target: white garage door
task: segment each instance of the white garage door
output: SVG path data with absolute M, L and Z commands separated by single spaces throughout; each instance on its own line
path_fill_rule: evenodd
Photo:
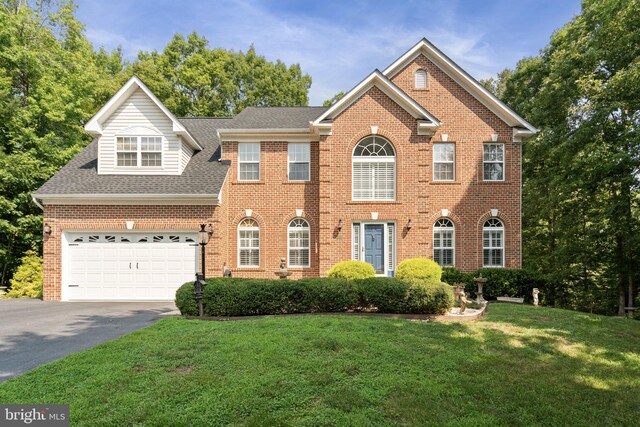
M 174 300 L 176 289 L 184 283 L 193 280 L 197 266 L 197 234 L 157 232 L 140 234 L 128 233 L 67 233 L 64 253 L 63 288 L 62 299 L 68 300 Z

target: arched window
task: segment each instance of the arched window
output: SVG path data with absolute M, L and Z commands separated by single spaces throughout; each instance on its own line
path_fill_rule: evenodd
M 427 72 L 424 70 L 420 69 L 415 72 L 415 88 L 418 89 L 426 89 L 427 87 Z
M 441 266 L 446 267 L 450 267 L 454 266 L 455 237 L 454 230 L 454 224 L 449 218 L 440 218 L 435 223 L 433 229 L 433 259 Z
M 248 267 L 257 268 L 260 264 L 260 229 L 258 223 L 254 219 L 248 218 L 244 218 L 238 226 L 238 236 L 239 248 L 238 263 L 239 267 Z
M 391 143 L 385 139 L 378 136 L 369 136 L 360 141 L 354 149 L 352 160 L 352 196 L 353 200 L 395 200 L 395 166 L 396 162 L 395 151 Z
M 288 230 L 288 251 L 289 255 L 288 260 L 289 267 L 294 267 L 305 268 L 310 266 L 310 230 L 309 223 L 305 220 L 301 218 L 295 218 L 289 223 Z
M 491 218 L 484 222 L 483 231 L 483 267 L 503 267 L 504 263 L 504 227 L 502 222 L 496 218 Z

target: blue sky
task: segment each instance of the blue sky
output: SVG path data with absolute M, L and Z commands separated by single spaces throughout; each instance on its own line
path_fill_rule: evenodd
M 121 46 L 127 59 L 134 59 L 139 50 L 162 50 L 176 31 L 185 34 L 195 31 L 209 40 L 211 46 L 245 52 L 252 43 L 257 52 L 271 60 L 282 59 L 286 64 L 299 63 L 303 71 L 311 75 L 310 104 L 317 105 L 342 90 L 349 90 L 375 68 L 384 69 L 424 36 L 476 78 L 488 78 L 506 67 L 513 68 L 519 59 L 536 54 L 547 44 L 552 33 L 580 12 L 580 0 L 494 0 L 474 1 L 452 0 L 416 1 L 347 1 L 293 1 L 229 0 L 225 1 L 183 0 L 78 0 L 77 16 L 86 27 L 86 34 L 95 46 L 111 49 Z

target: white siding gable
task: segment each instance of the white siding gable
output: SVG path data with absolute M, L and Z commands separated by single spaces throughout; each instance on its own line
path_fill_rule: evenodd
M 103 131 L 99 139 L 98 174 L 128 174 L 137 175 L 141 174 L 170 175 L 176 175 L 181 173 L 193 154 L 193 150 L 181 141 L 180 137 L 173 132 L 173 121 L 141 89 L 137 89 L 103 122 Z M 116 136 L 135 136 L 143 136 L 162 135 L 162 167 L 118 167 L 116 160 Z

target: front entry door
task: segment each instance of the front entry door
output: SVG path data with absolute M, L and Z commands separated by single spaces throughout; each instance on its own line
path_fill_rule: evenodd
M 365 224 L 364 228 L 365 246 L 365 262 L 370 263 L 374 268 L 377 274 L 384 274 L 384 224 Z

